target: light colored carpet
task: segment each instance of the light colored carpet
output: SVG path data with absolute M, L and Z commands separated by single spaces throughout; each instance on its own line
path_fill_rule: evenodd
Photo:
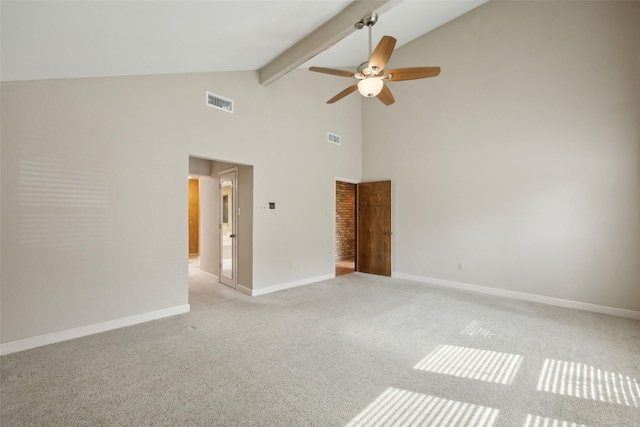
M 458 425 L 463 426 L 640 426 L 640 322 L 630 320 L 425 285 L 408 281 L 355 273 L 319 283 L 253 298 L 214 283 L 207 275 L 194 270 L 190 280 L 191 313 L 2 357 L 1 362 L 1 426 L 175 426 L 179 425 L 226 426 Z

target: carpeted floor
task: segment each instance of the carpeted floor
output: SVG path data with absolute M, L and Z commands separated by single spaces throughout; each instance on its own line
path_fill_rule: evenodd
M 425 285 L 408 281 L 355 273 L 319 283 L 253 298 L 212 282 L 208 275 L 194 271 L 190 280 L 191 313 L 2 357 L 1 362 L 1 426 L 283 426 L 448 425 L 471 426 L 640 426 L 640 322 L 630 320 Z

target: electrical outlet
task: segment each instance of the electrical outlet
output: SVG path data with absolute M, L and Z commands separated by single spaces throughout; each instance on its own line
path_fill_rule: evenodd
M 458 268 L 459 271 L 463 271 L 463 264 L 461 263 L 459 263 L 457 264 Z
M 289 267 L 289 269 L 292 269 L 292 263 L 290 260 L 288 265 Z

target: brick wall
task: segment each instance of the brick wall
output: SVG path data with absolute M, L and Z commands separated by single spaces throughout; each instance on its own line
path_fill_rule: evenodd
M 356 252 L 356 185 L 349 183 L 337 181 L 336 184 L 336 260 L 355 258 Z

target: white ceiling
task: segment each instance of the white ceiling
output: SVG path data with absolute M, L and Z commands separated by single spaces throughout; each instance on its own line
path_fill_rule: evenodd
M 106 76 L 222 71 L 257 70 L 350 4 L 351 0 L 219 0 L 197 1 L 180 0 L 166 1 L 139 0 L 135 1 L 100 1 L 94 0 L 72 1 L 2 1 L 0 5 L 1 23 L 0 77 L 4 81 Z M 373 29 L 374 45 L 384 34 L 398 38 L 398 47 L 482 4 L 488 0 L 404 0 L 382 15 Z M 301 66 L 354 67 L 367 59 L 368 36 L 366 29 L 352 34 Z

